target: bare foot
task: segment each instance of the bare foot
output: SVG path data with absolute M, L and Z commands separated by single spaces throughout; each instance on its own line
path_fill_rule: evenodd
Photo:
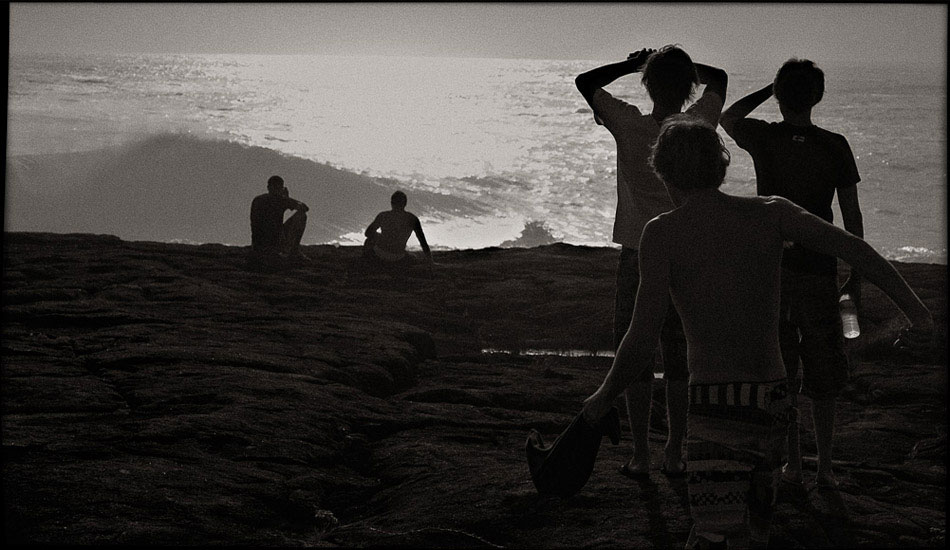
M 649 476 L 650 465 L 648 461 L 646 463 L 638 462 L 634 463 L 634 459 L 622 465 L 619 471 L 621 474 L 631 478 L 638 479 L 645 478 Z
M 801 471 L 796 471 L 791 469 L 787 463 L 782 467 L 781 480 L 784 482 L 794 484 L 803 484 L 803 477 Z
M 664 462 L 660 469 L 663 474 L 669 477 L 684 477 L 686 474 L 687 464 L 679 457 L 675 457 L 672 459 L 667 456 Z

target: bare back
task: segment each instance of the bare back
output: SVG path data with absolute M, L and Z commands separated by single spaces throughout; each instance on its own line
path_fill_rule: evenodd
M 779 295 L 783 238 L 780 224 L 769 211 L 767 199 L 748 197 L 734 197 L 717 192 L 693 196 L 682 207 L 662 216 L 664 244 L 669 265 L 669 288 L 674 304 L 681 316 L 688 344 L 689 383 L 713 383 L 731 381 L 770 381 L 785 377 L 778 339 Z
M 404 252 L 409 238 L 420 224 L 418 218 L 413 214 L 404 210 L 393 209 L 388 211 L 381 212 L 374 221 L 373 226 L 379 227 L 381 231 L 376 242 L 377 246 L 387 252 L 396 254 Z

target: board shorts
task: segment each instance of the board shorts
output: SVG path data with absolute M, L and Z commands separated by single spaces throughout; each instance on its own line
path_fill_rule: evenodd
M 797 410 L 790 405 L 786 378 L 771 382 L 741 382 L 718 384 L 690 385 L 687 436 L 688 477 L 687 484 L 690 511 L 695 533 L 710 533 L 728 537 L 735 534 L 750 533 L 754 540 L 767 540 L 778 477 L 784 460 L 787 424 L 797 420 Z
M 385 250 L 376 245 L 374 245 L 372 249 L 377 258 L 385 262 L 394 263 L 402 261 L 406 259 L 408 255 L 407 252 L 403 251 L 398 253 L 393 253 Z
M 615 301 L 614 334 L 615 350 L 619 346 L 630 325 L 640 281 L 638 254 L 637 249 L 622 246 L 617 273 L 617 287 Z M 655 363 L 661 362 L 665 380 L 688 381 L 687 348 L 685 335 L 680 318 L 671 301 L 661 330 L 660 343 Z M 653 369 L 645 369 L 636 382 L 653 382 Z
M 807 274 L 783 269 L 781 279 L 781 296 L 779 333 L 782 356 L 792 389 L 815 400 L 834 399 L 849 381 L 849 365 L 844 349 L 841 320 L 838 308 L 838 288 L 836 275 Z

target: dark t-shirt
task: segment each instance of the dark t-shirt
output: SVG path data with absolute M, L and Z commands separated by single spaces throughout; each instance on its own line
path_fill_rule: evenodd
M 735 123 L 732 135 L 738 146 L 749 152 L 753 159 L 757 182 L 757 194 L 761 196 L 781 196 L 828 222 L 833 223 L 832 202 L 837 189 L 855 185 L 860 179 L 853 154 L 845 137 L 816 126 L 797 126 L 782 122 L 772 123 L 744 117 Z M 796 243 L 792 248 L 786 249 L 783 259 L 783 267 L 803 273 L 834 274 L 837 268 L 837 258 L 805 249 Z
M 269 193 L 265 193 L 254 198 L 252 202 L 250 215 L 252 238 L 252 247 L 256 249 L 276 247 L 280 246 L 284 212 L 289 209 L 297 209 L 299 202 L 287 197 L 276 196 Z

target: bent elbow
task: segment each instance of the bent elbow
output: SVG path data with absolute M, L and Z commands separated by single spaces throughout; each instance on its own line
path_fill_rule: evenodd
M 714 79 L 713 85 L 717 91 L 719 91 L 722 97 L 722 100 L 725 102 L 728 85 L 728 74 L 724 70 L 718 69 L 714 74 L 713 81 Z
M 728 135 L 732 138 L 732 130 L 735 123 L 735 117 L 725 112 L 719 119 L 719 124 Z
M 590 87 L 590 81 L 587 73 L 582 73 L 576 77 L 574 81 L 575 85 L 579 92 L 585 95 L 589 91 Z
M 728 83 L 728 74 L 725 70 L 721 69 L 717 69 L 715 73 L 715 77 L 722 85 L 724 88 Z

